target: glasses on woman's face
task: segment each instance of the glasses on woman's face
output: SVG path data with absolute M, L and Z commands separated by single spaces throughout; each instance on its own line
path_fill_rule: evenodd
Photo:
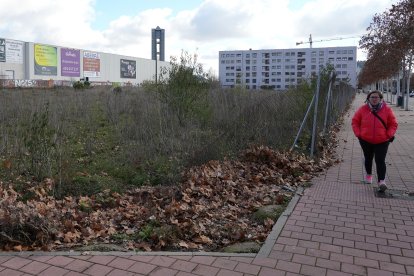
M 378 96 L 370 96 L 370 99 L 377 99 L 381 97 Z

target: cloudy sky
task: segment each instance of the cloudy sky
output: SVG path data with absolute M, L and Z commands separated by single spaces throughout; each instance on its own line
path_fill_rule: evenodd
M 1 0 L 0 19 L 0 37 L 4 38 L 56 45 L 151 59 L 151 29 L 158 26 L 165 29 L 166 41 L 166 60 L 171 56 L 180 56 L 182 50 L 198 55 L 198 61 L 204 65 L 205 70 L 218 74 L 218 52 L 224 50 L 233 50 L 291 48 L 309 47 L 308 42 L 296 47 L 296 42 L 302 41 L 307 42 L 312 33 L 313 47 L 344 46 L 358 46 L 359 36 L 364 34 L 375 13 L 381 13 L 391 7 L 395 0 L 177 0 L 38 0 Z M 365 54 L 358 50 L 358 60 L 365 60 Z

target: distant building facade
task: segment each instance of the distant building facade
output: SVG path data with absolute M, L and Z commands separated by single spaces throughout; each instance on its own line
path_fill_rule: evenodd
M 155 80 L 155 76 L 156 68 L 169 67 L 169 63 L 163 61 L 157 62 L 153 60 L 135 57 L 100 52 L 91 50 L 75 49 L 67 47 L 20 41 L 4 38 L 0 38 L 0 80 L 16 80 L 16 83 L 31 84 L 27 80 L 50 81 L 53 83 L 63 83 L 68 84 L 81 79 L 87 80 L 96 84 L 114 83 L 125 84 L 138 85 L 147 80 Z
M 245 50 L 219 51 L 219 78 L 222 88 L 229 87 L 241 86 L 247 89 L 255 89 L 268 88 L 278 90 L 284 90 L 296 85 L 313 75 L 317 75 L 319 69 L 329 64 L 333 66 L 337 74 L 337 79 L 347 81 L 354 87 L 356 87 L 357 81 L 357 47 L 353 46 L 347 46 L 343 47 L 307 48 L 254 50 Z

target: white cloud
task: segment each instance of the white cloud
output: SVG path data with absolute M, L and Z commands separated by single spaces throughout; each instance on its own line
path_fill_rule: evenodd
M 133 15 L 124 15 L 110 22 L 106 30 L 95 30 L 91 27 L 95 17 L 94 0 L 74 0 L 70 1 L 56 0 L 2 0 L 2 8 L 0 12 L 0 32 L 2 37 L 13 39 L 100 51 L 146 58 L 151 57 L 151 29 L 159 26 L 166 30 L 166 58 L 180 55 L 182 50 L 197 54 L 207 70 L 211 67 L 218 73 L 218 52 L 222 50 L 250 49 L 294 48 L 297 41 L 306 41 L 311 33 L 314 40 L 353 36 L 363 34 L 371 21 L 374 14 L 382 12 L 391 7 L 393 0 L 309 0 L 301 7 L 289 10 L 289 2 L 298 0 L 257 0 L 253 1 L 241 0 L 205 0 L 195 9 L 179 11 L 173 14 L 172 7 L 145 10 Z M 342 45 L 357 45 L 359 38 L 349 40 L 339 40 L 323 43 L 315 43 L 313 47 L 320 47 Z M 301 47 L 308 47 L 304 43 Z

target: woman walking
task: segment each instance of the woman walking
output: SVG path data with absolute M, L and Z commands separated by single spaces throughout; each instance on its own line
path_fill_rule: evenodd
M 396 118 L 393 111 L 383 100 L 383 94 L 379 91 L 375 90 L 368 94 L 364 105 L 359 108 L 355 113 L 352 119 L 352 126 L 354 134 L 359 140 L 364 156 L 365 160 L 364 164 L 366 173 L 365 178 L 365 183 L 372 184 L 373 179 L 372 172 L 373 159 L 375 158 L 378 186 L 380 192 L 384 192 L 387 188 L 385 181 L 386 169 L 386 165 L 385 161 L 388 149 L 389 143 L 393 141 L 398 125 Z

